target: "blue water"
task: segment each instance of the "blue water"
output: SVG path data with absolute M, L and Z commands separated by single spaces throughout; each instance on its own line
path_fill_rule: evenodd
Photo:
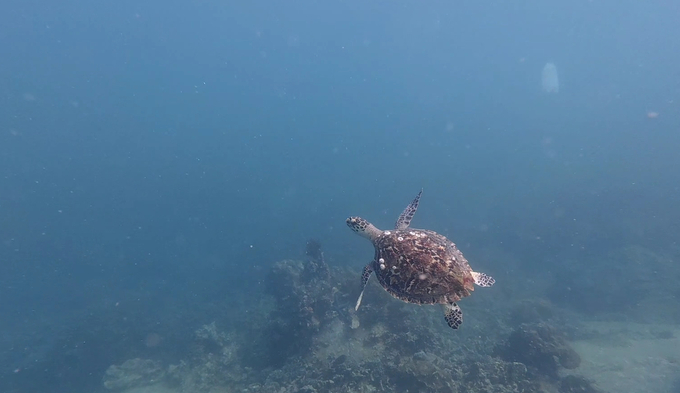
M 381 228 L 388 228 L 421 187 L 425 190 L 415 224 L 445 233 L 470 250 L 499 249 L 521 262 L 485 261 L 486 269 L 511 276 L 560 270 L 560 260 L 598 256 L 630 243 L 661 251 L 675 246 L 679 231 L 680 61 L 679 4 L 667 1 L 391 2 L 341 1 L 114 1 L 4 1 L 0 14 L 0 391 L 92 391 L 100 388 L 105 367 L 140 354 L 121 345 L 145 339 L 150 324 L 171 326 L 175 348 L 162 356 L 180 360 L 193 330 L 215 318 L 242 321 L 251 294 L 261 293 L 266 270 L 277 260 L 300 257 L 307 239 L 319 238 L 329 264 L 359 269 L 371 259 L 370 244 L 356 238 L 343 222 L 348 215 L 362 215 Z M 557 64 L 561 82 L 558 95 L 541 92 L 541 69 L 547 61 Z M 45 366 L 72 350 L 73 365 Z M 63 344 L 77 342 L 88 347 L 85 354 Z

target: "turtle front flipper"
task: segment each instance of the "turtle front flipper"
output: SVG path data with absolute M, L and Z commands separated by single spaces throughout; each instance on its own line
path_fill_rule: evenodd
M 463 320 L 463 316 L 461 308 L 455 303 L 452 303 L 443 305 L 445 313 L 445 319 L 449 326 L 453 329 L 458 329 L 461 324 L 462 324 Z
M 471 272 L 472 276 L 474 280 L 475 284 L 481 287 L 488 287 L 492 286 L 495 282 L 494 278 L 484 273 L 476 272 Z
M 401 214 L 398 219 L 395 225 L 395 229 L 399 230 L 403 230 L 409 227 L 411 221 L 417 210 L 419 203 L 420 198 L 422 194 L 422 189 L 415 198 L 406 208 Z
M 373 272 L 373 267 L 372 269 L 373 262 L 370 263 L 364 267 L 362 274 L 361 292 L 359 297 L 356 303 L 355 310 L 355 311 L 358 310 L 362 300 L 365 288 L 370 277 Z

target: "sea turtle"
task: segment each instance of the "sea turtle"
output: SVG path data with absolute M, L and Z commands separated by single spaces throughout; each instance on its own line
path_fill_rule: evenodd
M 383 288 L 394 297 L 409 303 L 422 304 L 440 304 L 444 305 L 445 319 L 451 328 L 456 329 L 462 324 L 462 312 L 456 302 L 462 298 L 469 296 L 474 289 L 473 283 L 484 288 L 494 284 L 495 280 L 486 274 L 472 271 L 466 259 L 453 242 L 434 231 L 408 228 L 417 209 L 422 193 L 422 189 L 415 198 L 400 215 L 393 230 L 382 231 L 361 217 L 349 217 L 345 222 L 356 233 L 371 240 L 375 248 L 375 258 L 363 269 L 360 295 L 355 306 L 355 311 L 360 307 L 365 287 L 373 271 Z

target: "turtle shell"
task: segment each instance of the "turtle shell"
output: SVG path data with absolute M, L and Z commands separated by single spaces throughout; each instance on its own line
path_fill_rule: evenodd
M 448 304 L 469 296 L 474 289 L 472 271 L 466 259 L 453 243 L 445 237 L 433 231 L 417 229 L 385 231 L 374 240 L 375 252 L 374 271 L 381 285 L 393 296 L 406 302 L 418 304 Z

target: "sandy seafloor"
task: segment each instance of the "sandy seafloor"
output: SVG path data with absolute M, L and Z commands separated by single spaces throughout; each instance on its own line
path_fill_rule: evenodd
M 680 374 L 680 328 L 672 325 L 638 324 L 619 322 L 601 322 L 584 322 L 582 328 L 586 335 L 593 335 L 593 339 L 579 339 L 571 343 L 582 358 L 581 366 L 573 371 L 574 374 L 581 375 L 595 382 L 596 386 L 606 393 L 641 393 L 645 392 L 674 393 L 677 386 L 673 385 Z M 124 393 L 180 393 L 180 391 L 159 384 L 126 390 Z M 216 389 L 211 393 L 232 393 L 228 391 Z
M 594 322 L 585 324 L 586 328 L 600 333 L 598 338 L 578 340 L 571 343 L 575 350 L 580 354 L 582 362 L 579 368 L 574 371 L 594 381 L 603 390 L 610 393 L 665 392 L 676 393 L 678 386 L 673 386 L 680 376 L 680 327 L 669 325 L 636 324 L 616 322 Z

